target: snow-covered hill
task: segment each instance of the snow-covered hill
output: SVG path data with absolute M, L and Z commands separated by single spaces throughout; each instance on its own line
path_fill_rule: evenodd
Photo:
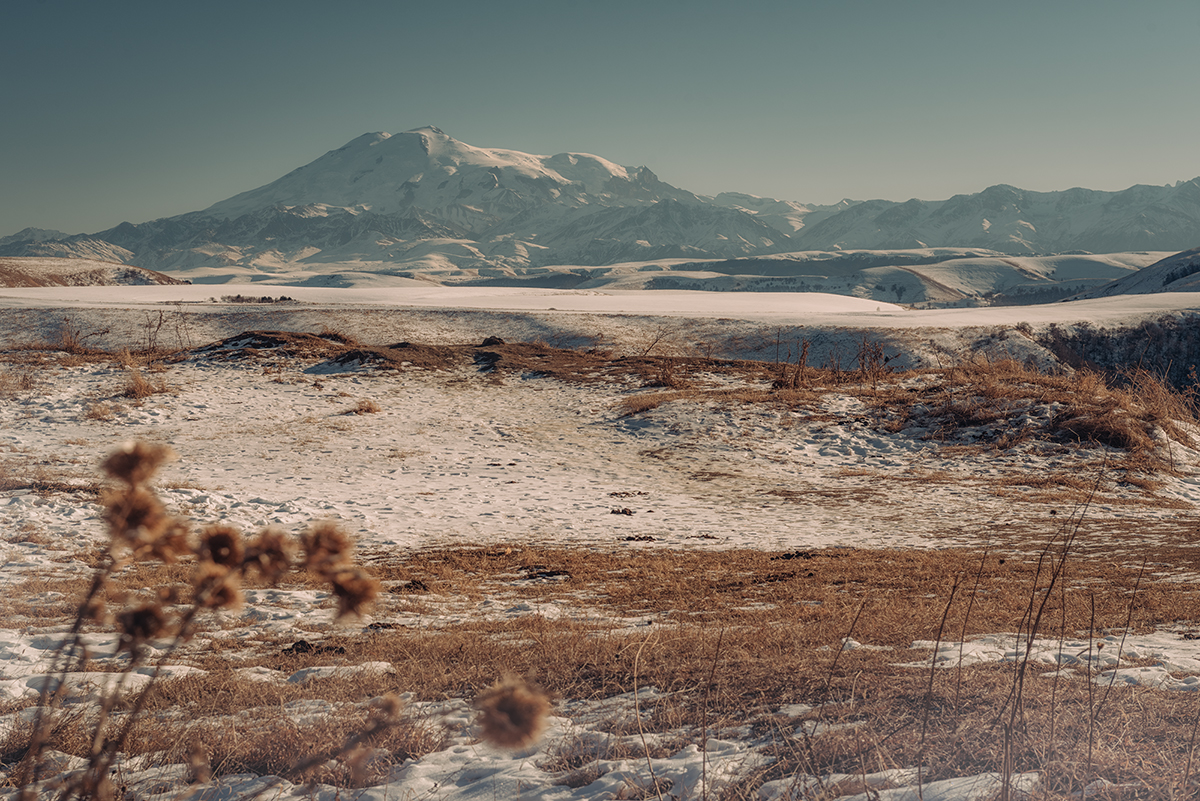
M 632 262 L 657 271 L 665 260 L 699 263 L 734 259 L 738 263 L 714 268 L 718 276 L 747 276 L 756 289 L 797 289 L 795 277 L 822 273 L 780 272 L 776 254 L 956 248 L 986 259 L 1070 252 L 1171 252 L 1200 244 L 1200 179 L 1168 187 L 1136 186 L 1118 193 L 1081 189 L 1038 193 L 1001 185 L 942 201 L 848 201 L 823 207 L 732 192 L 706 197 L 664 183 L 647 167 L 625 167 L 591 154 L 567 153 L 548 156 L 470 146 L 431 126 L 397 134 L 365 134 L 270 183 L 187 214 L 72 236 L 31 228 L 0 240 L 0 255 L 102 259 L 173 272 L 201 282 L 280 281 L 329 285 L 414 280 L 437 283 L 502 282 L 543 286 L 575 286 L 629 274 Z M 960 252 L 950 270 L 971 269 L 971 276 L 911 275 L 911 258 L 881 256 L 809 287 L 888 300 L 951 302 L 1021 289 L 1022 266 L 968 263 Z M 1065 286 L 1039 268 L 1031 270 L 1029 299 L 1051 299 L 1120 277 L 1120 268 L 1145 266 L 1141 260 L 1122 257 L 1094 262 L 1098 269 Z M 706 268 L 694 269 L 703 275 L 678 280 L 705 280 L 707 289 L 746 289 L 746 281 L 708 280 Z M 794 262 L 829 261 L 826 255 L 787 258 Z
M 951 248 L 923 248 L 904 250 L 812 251 L 716 260 L 665 259 L 609 265 L 597 268 L 559 267 L 523 271 L 521 282 L 531 286 L 571 286 L 581 289 L 672 289 L 755 292 L 825 292 L 893 303 L 938 306 L 1021 305 L 1058 300 L 1137 272 L 1168 254 L 1157 252 L 1017 257 L 983 249 Z M 512 286 L 516 281 L 496 277 L 473 283 Z
M 0 257 L 0 287 L 89 286 L 136 286 L 156 284 L 179 284 L 188 282 L 153 271 L 128 265 L 91 259 L 72 258 Z
M 1131 275 L 1114 280 L 1101 286 L 1078 295 L 1077 299 L 1105 297 L 1119 295 L 1167 292 L 1200 292 L 1200 247 L 1168 256 Z

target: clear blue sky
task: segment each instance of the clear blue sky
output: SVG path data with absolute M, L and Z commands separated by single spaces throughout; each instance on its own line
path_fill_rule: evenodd
M 0 236 L 31 226 L 93 232 L 126 220 L 138 222 L 198 209 L 270 181 L 369 130 L 395 132 L 433 124 L 466 143 L 538 153 L 590 152 L 630 166 L 647 165 L 669 183 L 706 195 L 731 190 L 820 204 L 849 198 L 938 199 L 1000 183 L 1040 190 L 1172 182 L 1200 176 L 1200 2 L 1196 0 L 739 0 L 676 0 L 398 2 L 277 0 L 178 2 L 67 0 L 2 0 L 0 18 Z

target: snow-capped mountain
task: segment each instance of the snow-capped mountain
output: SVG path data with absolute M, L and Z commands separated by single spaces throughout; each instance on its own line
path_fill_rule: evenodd
M 552 263 L 604 264 L 636 258 L 719 258 L 792 249 L 788 233 L 758 218 L 759 210 L 749 211 L 705 198 L 662 182 L 648 167 L 624 167 L 594 155 L 574 153 L 539 156 L 508 150 L 477 148 L 455 140 L 434 127 L 394 134 L 366 134 L 273 182 L 192 213 L 139 224 L 125 223 L 96 235 L 68 237 L 52 252 L 46 243 L 30 250 L 28 242 L 13 242 L 7 247 L 24 255 L 61 255 L 61 249 L 77 248 L 94 257 L 97 239 L 122 250 L 112 255 L 155 269 L 257 273 L 346 270 L 442 275 L 458 271 L 462 280 Z M 767 201 L 787 210 L 796 225 L 809 210 L 796 204 Z
M 1200 244 L 1200 179 L 1170 187 L 1136 186 L 1119 193 L 1079 189 L 1038 194 L 1003 185 L 941 201 L 848 201 L 824 207 L 730 192 L 707 198 L 662 182 L 648 167 L 625 167 L 594 155 L 570 153 L 547 156 L 467 145 L 430 126 L 397 134 L 367 133 L 268 184 L 184 215 L 72 236 L 30 229 L 0 240 L 0 255 L 100 258 L 185 274 L 200 281 L 258 280 L 323 281 L 322 276 L 374 274 L 441 282 L 483 281 L 576 283 L 594 278 L 584 267 L 657 261 L 656 270 L 673 269 L 662 260 L 700 261 L 751 258 L 804 251 L 964 248 L 1007 256 L 1079 251 L 1174 251 Z M 544 276 L 548 267 L 578 265 L 571 279 Z

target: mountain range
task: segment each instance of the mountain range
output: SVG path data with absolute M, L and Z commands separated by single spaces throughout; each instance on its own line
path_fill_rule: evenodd
M 770 257 L 777 277 L 788 263 L 812 265 L 813 259 L 798 253 L 818 250 L 834 258 L 849 251 L 956 249 L 951 258 L 991 258 L 1089 252 L 1155 251 L 1176 252 L 1200 245 L 1200 178 L 1167 186 L 1138 185 L 1116 193 L 1076 188 L 1058 192 L 1033 192 L 1002 185 L 940 201 L 845 201 L 831 205 L 813 205 L 728 192 L 706 197 L 664 183 L 647 167 L 624 167 L 595 155 L 572 153 L 545 156 L 467 145 L 430 126 L 397 134 L 365 134 L 270 183 L 190 213 L 81 235 L 32 228 L 0 239 L 0 255 L 103 259 L 181 275 L 196 281 L 298 280 L 331 284 L 365 275 L 441 283 L 494 282 L 557 286 L 583 285 L 609 266 L 636 264 L 647 270 L 672 271 L 686 264 L 691 272 L 719 265 L 718 273 L 760 275 L 762 257 Z

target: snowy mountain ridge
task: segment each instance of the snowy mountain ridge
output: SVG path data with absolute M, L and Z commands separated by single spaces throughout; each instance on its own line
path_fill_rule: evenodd
M 739 269 L 762 257 L 808 251 L 829 252 L 960 248 L 963 257 L 1022 256 L 1075 252 L 1177 252 L 1200 243 L 1200 178 L 1170 186 L 1135 186 L 1117 193 L 1075 188 L 1061 192 L 1033 192 L 1002 185 L 940 201 L 848 201 L 824 207 L 733 192 L 704 197 L 664 182 L 647 167 L 622 166 L 596 155 L 570 152 L 547 156 L 467 145 L 431 126 L 396 134 L 367 133 L 272 182 L 187 214 L 72 236 L 32 228 L 0 240 L 0 256 L 97 258 L 185 274 L 193 280 L 211 282 L 268 280 L 352 283 L 364 275 L 438 283 L 551 281 L 551 285 L 573 285 L 594 276 L 579 269 L 638 263 L 670 271 L 671 263 L 737 259 Z M 576 278 L 559 277 L 569 267 Z

